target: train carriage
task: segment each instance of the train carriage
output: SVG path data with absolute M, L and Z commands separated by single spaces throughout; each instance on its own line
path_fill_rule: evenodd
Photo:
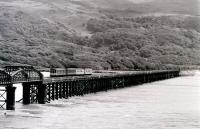
M 61 76 L 65 76 L 67 74 L 65 69 L 61 68 L 51 68 L 50 71 L 50 76 L 52 77 Z
M 65 68 L 67 69 L 63 68 L 51 68 L 50 71 L 50 76 L 53 77 L 69 76 L 76 76 L 87 75 L 91 75 L 92 73 L 92 69 L 88 68 L 82 69 L 84 68 Z
M 94 71 L 90 68 L 85 68 L 84 70 L 84 74 L 87 75 L 91 75 L 93 72 Z
M 84 69 L 80 68 L 69 68 L 65 69 L 67 70 L 67 75 L 84 75 Z

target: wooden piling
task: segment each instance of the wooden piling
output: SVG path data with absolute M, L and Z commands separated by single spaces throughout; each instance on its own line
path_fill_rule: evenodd
M 133 74 L 121 75 L 102 77 L 97 77 L 78 79 L 72 79 L 59 82 L 53 82 L 48 84 L 49 87 L 45 89 L 51 90 L 47 92 L 50 99 L 52 100 L 60 98 L 67 98 L 73 96 L 81 96 L 85 94 L 91 93 L 95 93 L 101 91 L 106 91 L 111 89 L 115 89 L 127 87 L 144 83 L 152 82 L 154 81 L 166 79 L 179 76 L 179 71 L 149 71 L 149 72 Z M 29 86 L 25 87 L 28 88 L 28 87 Z

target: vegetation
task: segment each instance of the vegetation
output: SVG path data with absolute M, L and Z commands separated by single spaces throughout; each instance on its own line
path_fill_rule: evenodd
M 143 15 L 141 16 L 141 12 L 134 16 L 130 15 L 132 11 L 130 10 L 120 10 L 116 11 L 112 8 L 92 10 L 95 14 L 98 10 L 98 16 L 91 14 L 91 10 L 86 14 L 86 9 L 79 11 L 74 21 L 62 22 L 62 19 L 50 18 L 55 15 L 64 18 L 58 10 L 49 10 L 48 13 L 54 13 L 49 16 L 40 10 L 39 14 L 15 8 L 4 7 L 0 6 L 0 65 L 19 64 L 28 64 L 36 66 L 47 67 L 91 67 L 95 69 L 118 69 L 122 70 L 135 69 L 140 69 L 144 70 L 149 69 L 163 69 L 187 66 L 195 66 L 200 65 L 200 18 L 194 15 Z M 80 2 L 75 2 L 72 4 L 77 4 L 83 8 L 86 6 L 88 10 L 90 4 L 84 4 Z M 86 21 L 83 23 L 79 23 L 80 19 L 76 19 L 81 16 L 85 15 L 81 21 Z M 188 14 L 192 14 L 195 12 L 193 11 Z M 128 4 L 122 6 L 128 6 Z M 144 13 L 145 8 L 142 13 Z
M 199 65 L 200 53 L 200 27 L 198 23 L 200 19 L 196 17 L 189 17 L 179 18 L 172 16 L 161 16 L 159 17 L 147 16 L 144 17 L 130 18 L 119 17 L 121 18 L 108 18 L 99 20 L 95 19 L 89 20 L 87 29 L 88 28 L 93 34 L 91 38 L 92 42 L 91 43 L 86 43 L 87 45 L 100 50 L 105 51 L 109 51 L 109 58 L 105 58 L 111 60 L 111 68 L 118 69 L 134 68 L 135 69 L 155 69 L 166 68 L 170 64 L 175 66 L 182 65 Z

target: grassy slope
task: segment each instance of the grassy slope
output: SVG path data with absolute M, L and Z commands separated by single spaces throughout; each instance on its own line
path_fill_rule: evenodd
M 60 0 L 32 0 L 28 1 L 14 0 L 6 1 L 1 0 L 0 7 L 0 65 L 18 63 L 25 64 L 29 64 L 48 67 L 51 66 L 79 66 L 85 67 L 90 66 L 99 69 L 113 68 L 117 69 L 138 68 L 159 68 L 161 64 L 181 64 L 195 65 L 200 64 L 199 26 L 197 17 L 198 13 L 197 1 L 193 0 L 188 3 L 187 0 L 179 0 L 174 3 L 173 0 L 166 0 L 165 2 L 158 0 L 152 2 L 136 4 L 129 1 L 113 0 L 84 0 L 80 1 Z M 145 15 L 151 15 L 156 13 L 158 15 L 178 13 L 180 17 L 174 16 L 144 16 Z M 182 14 L 193 15 L 192 18 Z M 139 18 L 134 18 L 142 15 L 143 17 Z

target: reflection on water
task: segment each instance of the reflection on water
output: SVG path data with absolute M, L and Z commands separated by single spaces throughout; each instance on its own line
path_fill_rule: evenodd
M 187 76 L 151 83 L 138 86 L 105 92 L 101 92 L 96 94 L 85 95 L 84 97 L 74 97 L 52 102 L 51 104 L 39 105 L 34 104 L 24 106 L 19 103 L 16 106 L 16 111 L 0 111 L 0 128 L 12 128 L 39 129 L 37 128 L 52 129 L 58 128 L 65 129 L 147 129 L 145 128 L 154 129 L 196 129 L 200 128 L 200 75 L 195 76 Z

